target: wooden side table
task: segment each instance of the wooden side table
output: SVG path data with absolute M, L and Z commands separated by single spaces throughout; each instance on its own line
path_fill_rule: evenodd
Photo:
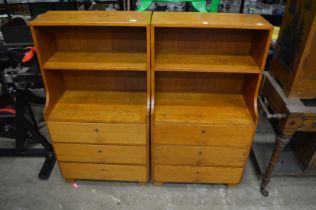
M 295 133 L 300 131 L 309 132 L 316 132 L 316 107 L 305 104 L 299 99 L 290 99 L 286 96 L 281 87 L 275 79 L 271 76 L 269 72 L 264 72 L 265 80 L 262 90 L 261 98 L 259 96 L 259 101 L 268 119 L 274 119 L 276 123 L 272 123 L 277 135 L 275 147 L 269 164 L 262 179 L 261 188 L 261 192 L 264 196 L 268 196 L 269 192 L 265 189 L 269 183 L 274 169 L 276 165 L 280 158 L 280 154 L 289 143 L 291 138 Z

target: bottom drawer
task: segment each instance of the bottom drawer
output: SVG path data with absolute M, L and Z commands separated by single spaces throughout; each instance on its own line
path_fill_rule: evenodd
M 148 178 L 147 177 L 147 170 L 146 166 L 119 165 L 98 164 L 82 163 L 70 163 L 60 162 L 59 165 L 61 169 L 62 176 L 66 179 L 77 179 L 100 180 L 124 181 L 130 181 L 147 182 Z
M 154 166 L 154 181 L 159 182 L 177 182 L 182 183 L 180 182 L 195 183 L 208 183 L 229 184 L 235 184 L 240 183 L 243 172 L 243 168 L 233 168 L 211 167 L 201 167 L 179 166 Z

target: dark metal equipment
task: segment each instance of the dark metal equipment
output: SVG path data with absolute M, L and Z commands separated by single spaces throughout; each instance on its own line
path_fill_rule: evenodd
M 56 160 L 51 143 L 41 134 L 40 130 L 39 121 L 35 115 L 31 105 L 39 105 L 44 106 L 45 102 L 45 94 L 41 95 L 35 92 L 38 90 L 43 90 L 43 82 L 39 70 L 35 53 L 34 48 L 28 48 L 14 44 L 14 47 L 13 47 L 4 43 L 0 47 L 0 55 L 2 62 L 0 73 L 0 96 L 1 100 L 0 109 L 0 137 L 11 139 L 14 143 L 14 148 L 0 148 L 0 157 L 45 157 L 45 161 L 39 173 L 39 179 L 48 179 L 55 164 Z

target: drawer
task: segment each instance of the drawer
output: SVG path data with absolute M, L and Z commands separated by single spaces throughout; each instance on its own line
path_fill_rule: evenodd
M 70 143 L 75 142 L 80 143 L 103 144 L 117 144 L 142 145 L 146 145 L 146 124 L 114 124 L 92 123 L 84 123 L 62 122 L 47 122 L 48 126 L 51 137 L 54 142 L 68 142 Z
M 202 145 L 237 146 L 248 146 L 251 144 L 253 136 L 255 129 L 254 127 L 243 127 L 221 126 L 216 126 L 182 125 L 160 124 L 154 124 L 154 144 L 158 145 L 162 144 L 175 145 Z
M 60 169 L 62 174 L 65 179 L 78 179 L 97 180 L 101 180 L 124 181 L 130 181 L 147 182 L 148 178 L 147 177 L 147 170 L 146 166 L 117 165 L 98 164 L 84 163 L 73 163 L 59 162 Z
M 158 146 L 154 146 L 154 163 L 160 165 L 180 165 L 203 166 L 226 166 L 243 167 L 248 156 L 249 151 L 249 147 L 240 148 L 215 146 L 184 146 L 178 145 L 174 146 L 170 145 L 160 145 Z
M 124 146 L 102 145 L 79 144 L 61 143 L 55 143 L 54 146 L 55 152 L 59 161 L 79 162 L 100 163 L 125 164 L 135 164 L 144 165 L 147 163 L 146 146 Z
M 228 184 L 235 184 L 240 183 L 242 176 L 243 172 L 243 168 L 233 168 L 211 167 L 201 167 L 179 166 L 154 166 L 154 181 L 159 182 L 167 182 L 190 183 L 205 183 Z

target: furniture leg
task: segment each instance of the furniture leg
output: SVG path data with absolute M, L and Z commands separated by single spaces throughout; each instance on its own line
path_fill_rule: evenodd
M 269 195 L 269 193 L 266 189 L 266 188 L 270 181 L 272 174 L 273 170 L 279 159 L 281 153 L 290 141 L 290 137 L 292 136 L 277 136 L 276 140 L 276 144 L 271 158 L 270 162 L 262 179 L 260 190 L 263 196 L 265 196 L 265 197 Z

